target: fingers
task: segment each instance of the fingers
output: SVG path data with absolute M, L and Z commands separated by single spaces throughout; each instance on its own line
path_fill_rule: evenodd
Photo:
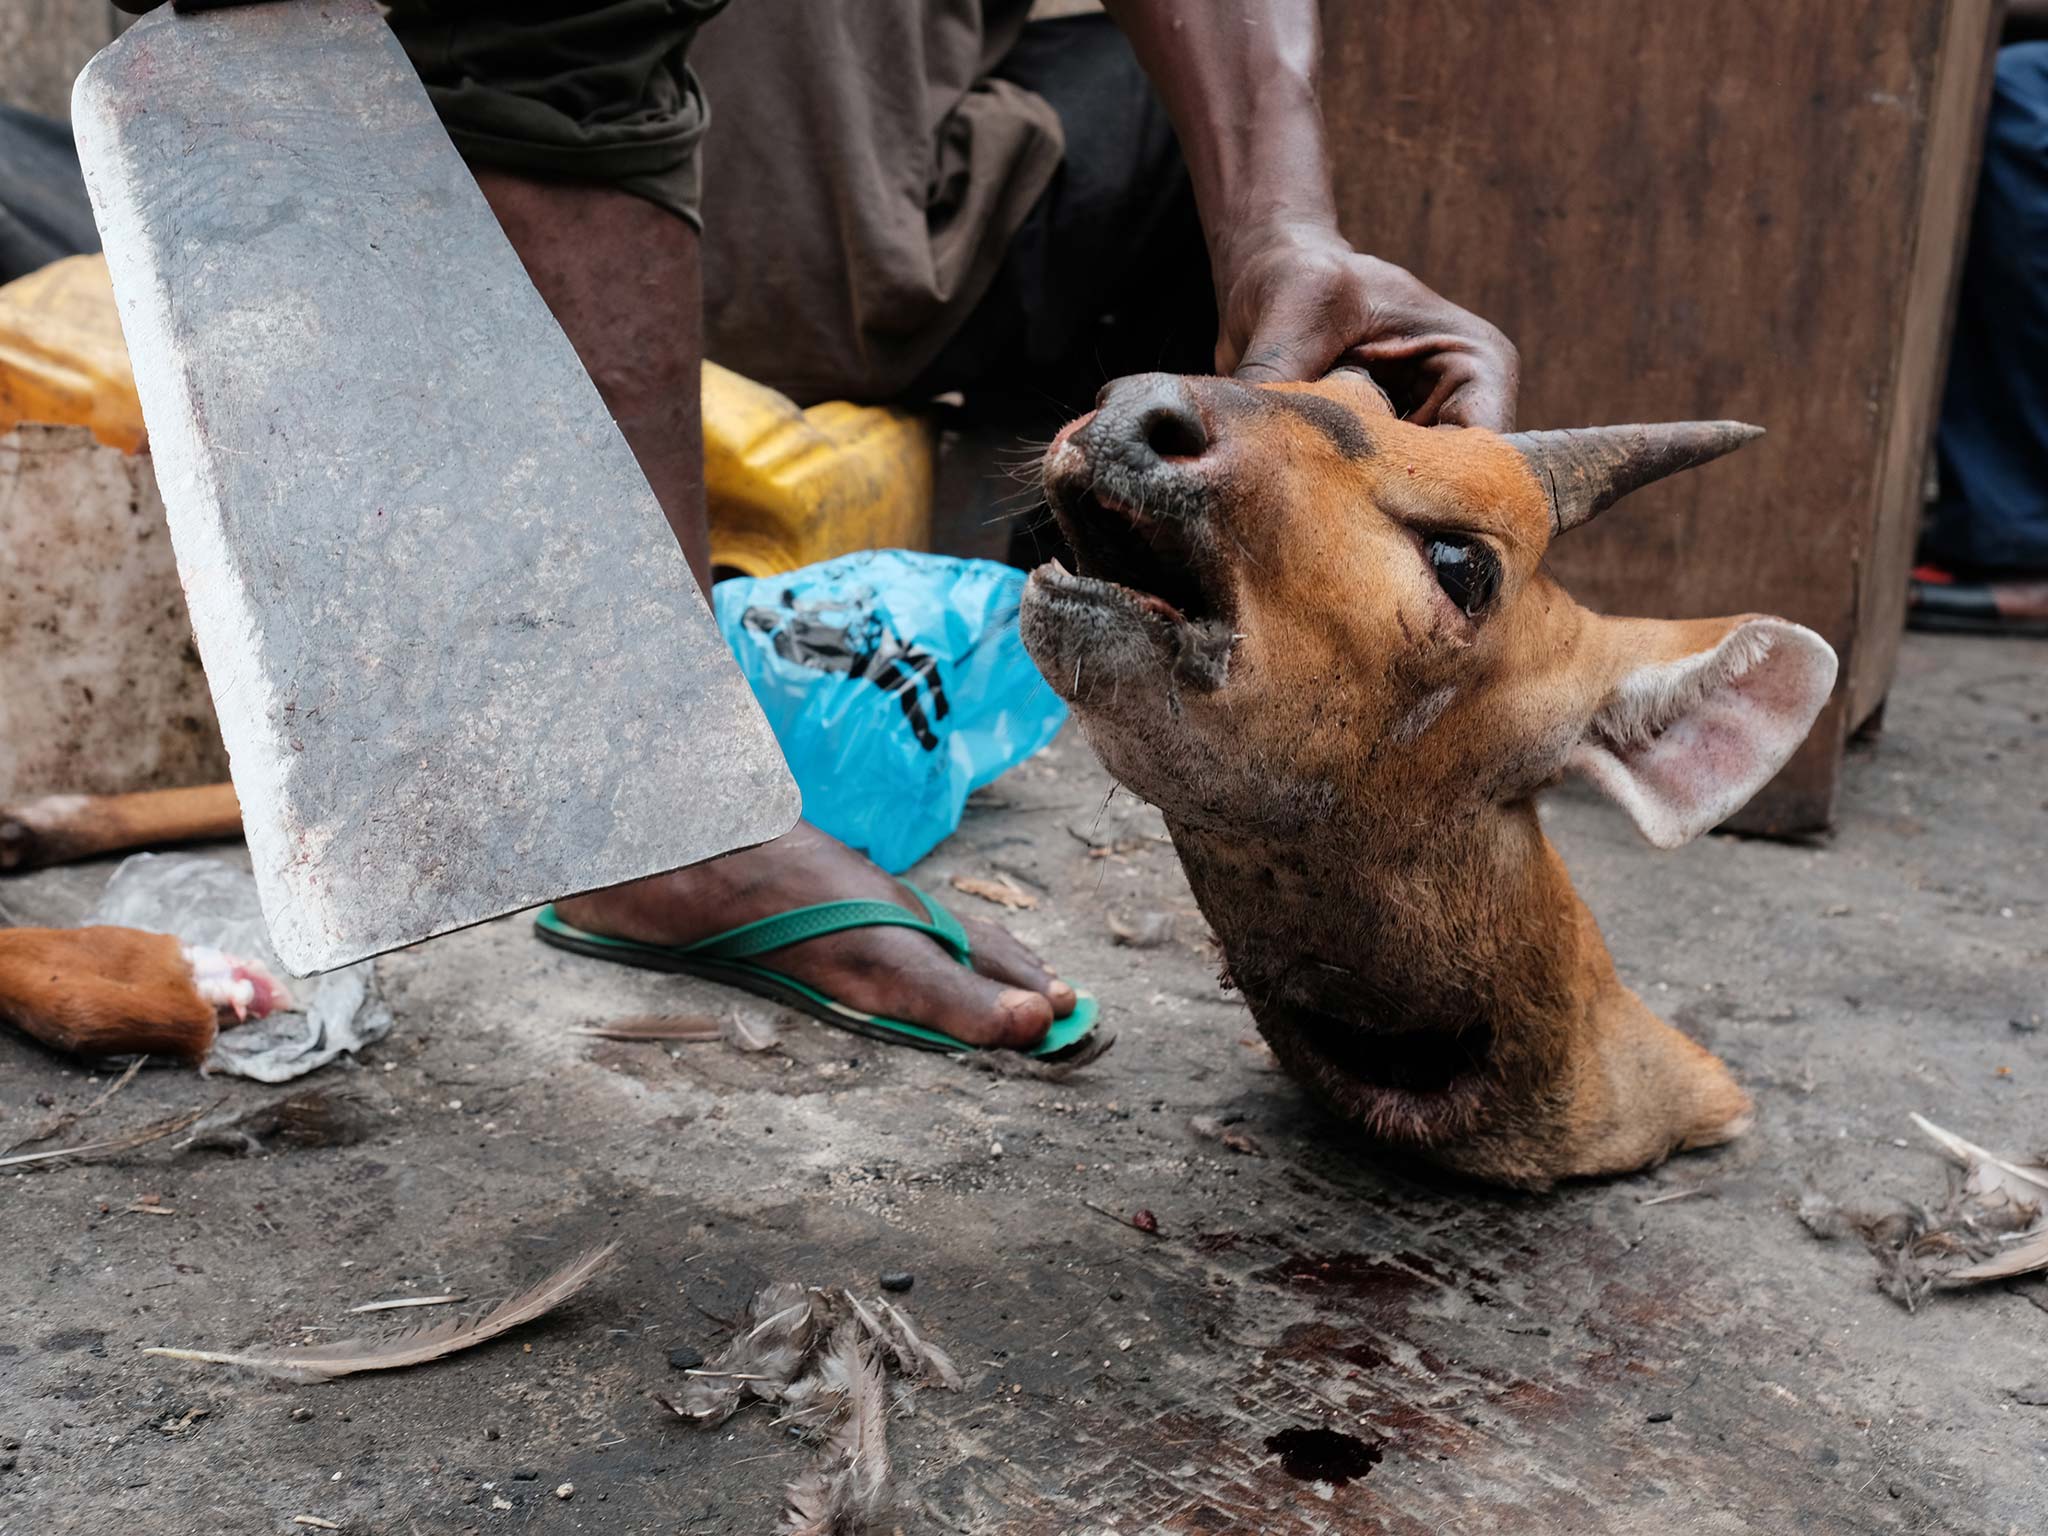
M 1314 362 L 1307 361 L 1314 355 L 1310 350 L 1276 344 L 1264 346 L 1256 344 L 1247 348 L 1244 358 L 1232 372 L 1234 379 L 1249 383 L 1279 383 L 1309 381 L 1321 376 Z
M 1467 386 L 1450 395 L 1436 412 L 1433 420 L 1425 420 L 1423 424 L 1484 428 L 1504 435 L 1514 430 L 1515 404 L 1512 389 L 1503 390 L 1498 385 L 1475 384 Z
M 1468 356 L 1469 367 L 1440 401 L 1432 400 L 1434 418 L 1423 423 L 1481 427 L 1504 434 L 1514 429 L 1519 380 L 1519 355 L 1514 345 L 1490 325 L 1491 338 L 1483 338 Z
M 1218 368 L 1249 384 L 1316 381 L 1346 358 L 1364 361 L 1382 387 L 1390 387 L 1408 419 L 1424 425 L 1480 426 L 1503 432 L 1512 430 L 1519 379 L 1519 355 L 1501 330 L 1445 299 L 1394 264 L 1352 253 L 1333 261 L 1327 252 L 1257 274 L 1232 296 L 1217 353 Z M 1236 357 L 1231 356 L 1233 334 L 1249 335 Z M 1395 363 L 1391 379 L 1380 371 Z
M 1306 382 L 1321 378 L 1370 327 L 1360 293 L 1343 261 L 1305 259 L 1253 282 L 1225 308 L 1231 318 L 1218 345 L 1218 370 L 1248 383 Z M 1232 334 L 1247 337 L 1234 359 L 1227 354 Z
M 1323 376 L 1355 339 L 1331 325 L 1326 305 L 1290 301 L 1263 316 L 1230 372 L 1236 379 L 1250 383 L 1310 382 Z
M 1504 433 L 1513 429 L 1519 380 L 1519 360 L 1515 347 L 1496 329 L 1460 311 L 1455 313 L 1471 325 L 1473 335 L 1418 325 L 1412 331 L 1396 330 L 1355 347 L 1354 353 L 1392 393 L 1397 410 L 1407 421 L 1426 426 L 1482 427 Z

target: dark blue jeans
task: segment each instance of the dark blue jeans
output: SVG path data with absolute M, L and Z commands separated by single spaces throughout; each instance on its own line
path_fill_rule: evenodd
M 1922 543 L 1923 555 L 1945 566 L 1982 573 L 2048 571 L 2048 41 L 2006 46 L 1998 56 L 1982 172 L 1961 286 L 1949 375 L 1938 430 L 1941 496 Z

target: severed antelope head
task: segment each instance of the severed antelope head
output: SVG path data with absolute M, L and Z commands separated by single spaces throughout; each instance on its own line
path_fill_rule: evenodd
M 1617 978 L 1604 942 L 1537 823 L 1534 794 L 1568 770 L 1588 777 L 1659 847 L 1676 847 L 1732 814 L 1786 761 L 1830 693 L 1837 661 L 1827 644 L 1804 627 L 1761 615 L 1674 622 L 1602 617 L 1579 607 L 1541 568 L 1547 545 L 1641 485 L 1731 451 L 1759 430 L 1725 421 L 1515 434 L 1423 428 L 1397 420 L 1364 374 L 1348 369 L 1311 386 L 1148 375 L 1115 381 L 1045 455 L 1044 487 L 1078 563 L 1035 572 L 1023 605 L 1025 642 L 1111 772 L 1161 809 L 1235 981 L 1284 1067 L 1367 1134 L 1493 1181 L 1539 1188 L 1560 1177 L 1623 1172 L 1741 1134 L 1751 1106 L 1719 1061 L 1656 1018 Z

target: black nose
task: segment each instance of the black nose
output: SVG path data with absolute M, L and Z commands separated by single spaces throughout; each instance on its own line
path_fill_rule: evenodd
M 1186 380 L 1174 374 L 1154 373 L 1126 377 L 1110 382 L 1097 396 L 1097 415 L 1086 430 L 1093 446 L 1111 450 L 1131 469 L 1140 472 L 1159 467 L 1164 461 L 1200 458 L 1211 445 L 1203 417 Z

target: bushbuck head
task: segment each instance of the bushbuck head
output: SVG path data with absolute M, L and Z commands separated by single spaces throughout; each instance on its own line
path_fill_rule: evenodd
M 1679 845 L 1737 810 L 1798 746 L 1833 685 L 1835 655 L 1808 629 L 1763 616 L 1675 622 L 1600 617 L 1578 606 L 1541 568 L 1550 541 L 1641 484 L 1732 450 L 1758 430 L 1726 421 L 1514 435 L 1420 427 L 1398 420 L 1365 374 L 1346 370 L 1312 385 L 1261 386 L 1153 374 L 1115 381 L 1045 455 L 1044 488 L 1078 562 L 1035 572 L 1023 608 L 1025 642 L 1113 775 L 1162 810 L 1230 968 L 1282 1063 L 1371 1133 L 1488 1177 L 1537 1186 L 1563 1175 L 1619 1171 L 1740 1132 L 1749 1106 L 1720 1063 L 1662 1024 L 1626 989 L 1534 818 L 1533 794 L 1568 769 L 1585 774 L 1660 848 Z

